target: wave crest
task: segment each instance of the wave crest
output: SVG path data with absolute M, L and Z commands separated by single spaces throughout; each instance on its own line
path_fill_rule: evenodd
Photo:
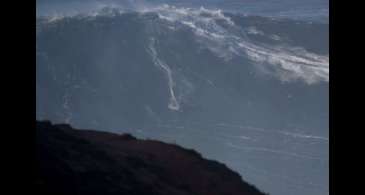
M 236 56 L 247 57 L 259 65 L 266 65 L 262 67 L 268 72 L 272 73 L 284 81 L 301 79 L 310 84 L 316 83 L 320 81 L 329 81 L 329 57 L 311 53 L 303 48 L 297 47 L 291 47 L 286 45 L 276 46 L 269 45 L 253 41 L 246 36 L 247 32 L 239 26 L 235 25 L 231 18 L 224 15 L 221 10 L 210 10 L 203 8 L 198 9 L 184 8 L 180 8 L 166 5 L 153 10 L 158 14 L 159 18 L 175 25 L 184 25 L 192 30 L 198 38 L 199 42 L 203 44 L 214 53 L 220 57 L 229 60 Z
M 244 28 L 235 24 L 231 18 L 218 9 L 207 9 L 203 7 L 197 8 L 191 8 L 177 7 L 164 4 L 165 5 L 153 7 L 141 7 L 133 11 L 143 16 L 150 14 L 156 14 L 159 20 L 152 21 L 163 25 L 167 25 L 168 29 L 174 30 L 182 28 L 189 28 L 194 34 L 198 43 L 226 61 L 236 57 L 242 57 L 250 59 L 258 68 L 258 69 L 275 76 L 284 81 L 302 80 L 309 84 L 317 83 L 321 81 L 329 82 L 329 57 L 325 55 L 321 55 L 307 51 L 306 49 L 296 46 L 290 46 L 284 43 L 280 43 L 280 39 L 277 39 L 278 45 L 271 45 L 266 43 L 255 41 L 249 38 L 248 34 L 257 33 L 252 31 L 252 27 Z M 111 17 L 129 12 L 121 8 L 115 7 L 105 7 L 83 15 L 76 16 L 81 17 L 95 18 L 99 16 L 107 16 Z M 48 21 L 52 22 L 60 20 L 68 16 L 57 16 L 50 17 Z M 265 35 L 262 31 L 260 35 Z M 269 35 L 271 38 L 275 35 Z

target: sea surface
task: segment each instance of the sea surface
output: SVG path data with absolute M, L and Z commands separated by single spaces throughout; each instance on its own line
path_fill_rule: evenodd
M 144 1 L 73 1 L 37 0 L 36 38 L 36 94 L 37 120 L 50 120 L 55 123 L 69 123 L 76 128 L 93 129 L 117 132 L 129 132 L 141 138 L 151 138 L 177 144 L 197 150 L 207 158 L 223 162 L 242 176 L 244 180 L 255 185 L 261 190 L 272 195 L 323 195 L 328 193 L 329 93 L 328 2 L 320 0 L 300 1 L 278 0 L 260 0 Z

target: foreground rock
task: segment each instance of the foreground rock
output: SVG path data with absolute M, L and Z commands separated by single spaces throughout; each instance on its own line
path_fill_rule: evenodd
M 200 154 L 192 150 L 188 150 L 175 145 L 149 140 L 139 140 L 128 134 L 121 135 L 109 133 L 85 130 L 76 130 L 67 125 L 53 125 L 48 122 L 37 122 L 36 128 L 37 140 L 37 174 L 36 183 L 38 194 L 67 195 L 192 195 L 264 195 L 253 186 L 243 181 L 240 176 L 219 162 L 203 159 Z

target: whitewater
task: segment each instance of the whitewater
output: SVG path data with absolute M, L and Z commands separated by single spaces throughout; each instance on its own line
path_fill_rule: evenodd
M 69 123 L 76 128 L 128 132 L 142 138 L 152 138 L 199 150 L 205 157 L 223 162 L 236 171 L 246 180 L 268 193 L 275 195 L 319 195 L 328 193 L 328 146 L 329 142 L 328 109 L 329 65 L 328 24 L 317 22 L 276 17 L 259 16 L 202 6 L 193 7 L 164 4 L 154 6 L 142 4 L 130 7 L 98 3 L 82 11 L 56 12 L 37 17 L 36 35 L 37 81 L 37 119 L 46 119 L 58 123 Z
M 197 37 L 198 41 L 217 55 L 227 60 L 229 60 L 236 56 L 243 56 L 247 57 L 253 61 L 265 71 L 276 76 L 283 81 L 288 81 L 300 79 L 310 84 L 322 81 L 329 82 L 329 59 L 328 55 L 320 55 L 309 52 L 305 49 L 299 46 L 292 46 L 284 44 L 278 44 L 274 46 L 254 41 L 247 37 L 246 34 L 251 33 L 257 34 L 257 32 L 252 32 L 252 29 L 245 29 L 235 24 L 230 17 L 224 15 L 221 10 L 211 10 L 201 7 L 199 9 L 191 8 L 181 8 L 164 4 L 165 5 L 149 8 L 143 7 L 138 9 L 132 10 L 143 15 L 152 13 L 158 15 L 158 18 L 166 22 L 164 25 L 168 26 L 169 30 L 175 31 L 180 28 L 187 27 L 191 29 Z M 117 14 L 122 14 L 130 12 L 130 11 L 114 7 L 103 7 L 85 14 L 67 15 L 56 15 L 47 17 L 49 22 L 55 22 L 66 17 L 71 17 L 86 18 L 90 19 L 99 16 L 106 16 L 111 17 Z M 281 39 L 276 35 L 263 35 L 274 37 L 274 39 Z

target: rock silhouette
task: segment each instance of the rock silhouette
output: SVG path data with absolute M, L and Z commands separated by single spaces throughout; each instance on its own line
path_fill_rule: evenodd
M 49 122 L 37 122 L 36 126 L 37 144 L 37 170 L 36 185 L 38 194 L 69 195 L 167 195 L 264 195 L 258 189 L 242 180 L 240 176 L 219 162 L 205 159 L 196 151 L 185 149 L 179 146 L 152 140 L 140 140 L 129 134 L 116 134 L 87 130 L 77 130 L 68 125 L 54 125 Z

